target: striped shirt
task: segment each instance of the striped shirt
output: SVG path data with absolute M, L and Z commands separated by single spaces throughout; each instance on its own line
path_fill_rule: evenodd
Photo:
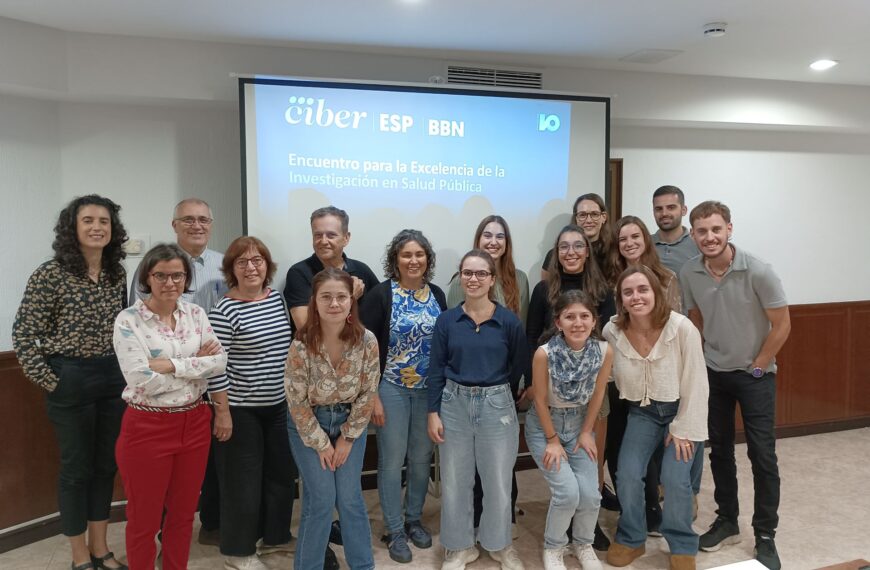
M 209 379 L 209 393 L 227 390 L 230 406 L 269 406 L 285 402 L 284 374 L 286 361 L 291 340 L 289 317 L 282 295 L 278 291 L 270 290 L 265 299 L 255 301 L 239 300 L 224 296 L 210 312 L 209 319 L 216 335 L 227 353 L 226 373 Z

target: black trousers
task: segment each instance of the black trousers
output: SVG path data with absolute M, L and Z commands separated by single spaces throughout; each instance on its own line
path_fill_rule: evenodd
M 718 506 L 717 513 L 736 523 L 739 514 L 737 477 L 735 455 L 735 405 L 739 402 L 746 436 L 748 456 L 752 467 L 754 487 L 754 510 L 752 525 L 756 531 L 773 535 L 778 525 L 778 509 L 780 498 L 780 480 L 775 445 L 775 407 L 776 389 L 775 374 L 767 373 L 759 379 L 744 371 L 720 372 L 707 368 L 710 388 L 708 424 L 709 439 L 711 446 L 710 463 L 715 486 L 714 498 Z
M 49 363 L 60 380 L 55 390 L 46 395 L 47 414 L 54 427 L 60 453 L 60 470 L 58 482 L 58 501 L 63 535 L 76 536 L 86 532 L 88 521 L 103 521 L 109 518 L 115 476 L 117 469 L 115 458 L 115 445 L 126 406 L 120 396 L 126 384 L 115 356 L 88 358 L 51 357 Z
M 620 398 L 615 382 L 610 382 L 608 386 L 607 396 L 610 404 L 610 413 L 607 419 L 607 430 L 605 448 L 605 457 L 610 477 L 616 491 L 616 486 L 619 454 L 626 429 L 630 404 L 625 400 Z M 654 452 L 648 465 L 645 480 L 645 502 L 647 510 L 659 508 L 659 490 L 663 444 L 662 440 L 662 447 Z
M 202 529 L 209 531 L 217 531 L 220 527 L 220 492 L 215 460 L 215 448 L 217 440 L 212 438 L 198 505 L 199 515 Z M 208 399 L 207 392 L 203 398 Z
M 291 539 L 290 525 L 298 471 L 291 455 L 287 428 L 288 408 L 285 403 L 255 407 L 229 406 L 233 424 L 233 434 L 227 442 L 216 442 L 213 446 L 220 489 L 221 520 L 220 533 L 220 552 L 226 556 L 249 556 L 255 554 L 257 540 L 262 537 L 265 545 L 277 545 L 287 543 Z

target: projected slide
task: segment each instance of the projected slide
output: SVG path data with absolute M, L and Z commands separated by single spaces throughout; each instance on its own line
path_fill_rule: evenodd
M 246 231 L 267 241 L 280 265 L 279 276 L 293 263 L 312 254 L 308 216 L 314 209 L 332 204 L 349 212 L 352 240 L 345 253 L 370 265 L 378 274 L 384 247 L 399 229 L 419 228 L 431 239 L 438 255 L 437 283 L 446 284 L 459 257 L 470 248 L 475 225 L 487 214 L 500 214 L 508 220 L 513 237 L 515 262 L 535 280 L 539 274 L 539 264 L 560 226 L 568 222 L 574 198 L 585 192 L 605 193 L 609 101 L 605 98 L 412 86 L 256 78 L 241 80 Z

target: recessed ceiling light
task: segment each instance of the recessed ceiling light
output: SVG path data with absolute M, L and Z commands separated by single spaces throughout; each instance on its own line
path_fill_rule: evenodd
M 809 67 L 814 70 L 819 71 L 825 71 L 835 66 L 840 62 L 833 60 L 825 59 L 821 59 L 812 63 Z
M 727 23 L 723 22 L 713 22 L 703 25 L 703 33 L 704 37 L 709 38 L 716 38 L 724 36 L 726 33 Z

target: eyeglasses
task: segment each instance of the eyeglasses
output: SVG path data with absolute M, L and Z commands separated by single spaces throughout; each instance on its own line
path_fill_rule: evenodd
M 318 295 L 317 300 L 325 305 L 330 306 L 336 301 L 340 306 L 350 301 L 351 297 L 349 294 L 342 293 L 335 295 L 326 293 Z
M 165 284 L 169 280 L 176 284 L 180 283 L 184 281 L 188 273 L 182 272 L 176 272 L 169 274 L 164 273 L 160 272 L 155 272 L 150 274 L 157 282 L 161 284 Z
M 573 243 L 560 243 L 557 248 L 560 253 L 565 254 L 572 250 L 579 253 L 586 249 L 586 243 L 578 241 Z
M 265 260 L 263 257 L 257 256 L 258 257 L 246 258 L 239 258 L 235 260 L 234 264 L 236 268 L 241 269 L 246 269 L 249 263 L 255 268 L 259 268 L 264 264 Z
M 208 217 L 202 216 L 197 217 L 193 216 L 186 216 L 181 218 L 176 218 L 175 220 L 180 222 L 182 225 L 190 227 L 198 223 L 203 226 L 209 226 L 213 221 L 213 219 Z
M 577 212 L 575 215 L 576 219 L 583 221 L 583 220 L 590 219 L 596 221 L 600 219 L 603 213 L 599 211 L 593 212 Z
M 463 279 L 470 280 L 474 277 L 481 281 L 489 277 L 492 273 L 488 271 L 484 270 L 473 271 L 471 270 L 463 270 L 459 273 Z

